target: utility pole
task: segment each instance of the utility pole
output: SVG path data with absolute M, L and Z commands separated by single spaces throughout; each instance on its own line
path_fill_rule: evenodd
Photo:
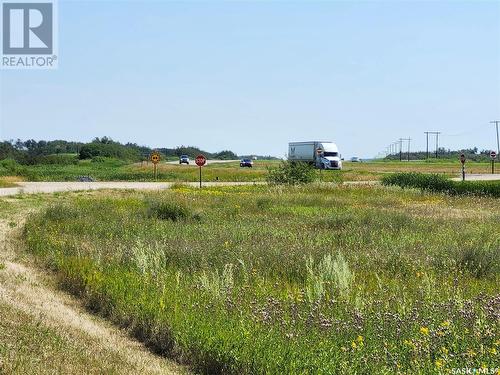
M 399 140 L 399 158 L 401 162 L 402 160 L 402 144 L 403 140 L 401 137 Z
M 436 138 L 436 152 L 435 150 L 436 160 L 438 157 L 438 140 L 440 132 L 435 132 Z
M 496 121 L 490 121 L 490 123 L 494 123 L 496 126 L 497 144 L 497 155 L 499 155 L 500 153 L 500 149 L 499 132 L 499 128 L 498 128 L 500 121 L 498 120 L 494 120 Z
M 427 134 L 426 135 L 426 160 L 429 159 L 429 145 L 428 147 L 429 141 L 429 133 L 431 132 L 427 131 L 423 133 Z

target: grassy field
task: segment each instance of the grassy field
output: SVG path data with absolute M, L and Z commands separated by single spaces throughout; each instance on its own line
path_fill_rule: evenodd
M 190 189 L 182 186 L 160 193 L 96 193 L 60 202 L 31 217 L 26 226 L 25 235 L 28 249 L 59 275 L 62 285 L 83 299 L 89 308 L 124 326 L 155 349 L 190 363 L 197 370 L 213 373 L 403 373 L 444 373 L 454 368 L 494 368 L 499 364 L 500 339 L 500 234 L 500 200 L 491 198 L 456 197 L 383 187 L 311 187 L 287 188 L 249 187 Z
M 0 176 L 17 176 L 29 181 L 75 181 L 80 176 L 90 176 L 99 181 L 153 181 L 153 165 L 144 163 L 129 164 L 122 161 L 111 159 L 100 159 L 100 163 L 89 160 L 80 161 L 76 164 L 63 165 L 59 164 L 24 166 L 13 163 L 5 163 L 4 167 L 0 162 Z M 457 177 L 460 173 L 460 163 L 447 161 L 417 162 L 373 162 L 355 163 L 345 162 L 343 171 L 317 171 L 318 179 L 332 182 L 377 180 L 389 173 L 410 171 L 414 172 L 435 173 Z M 280 161 L 262 161 L 256 160 L 253 168 L 240 168 L 238 162 L 211 164 L 203 168 L 203 177 L 205 181 L 262 181 L 266 178 L 267 168 L 277 166 Z M 194 164 L 189 166 L 184 165 L 160 163 L 158 169 L 158 181 L 167 181 L 190 182 L 199 180 L 198 169 Z M 490 173 L 490 167 L 488 163 L 467 163 L 467 173 Z

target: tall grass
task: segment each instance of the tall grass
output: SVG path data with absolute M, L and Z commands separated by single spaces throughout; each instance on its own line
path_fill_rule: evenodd
M 466 367 L 497 366 L 499 341 L 500 239 L 495 218 L 500 217 L 500 201 L 491 198 L 453 197 L 372 187 L 311 187 L 247 187 L 191 189 L 179 185 L 174 191 L 155 193 L 133 193 L 97 198 L 76 198 L 32 217 L 26 225 L 26 242 L 31 251 L 57 271 L 64 286 L 81 297 L 91 309 L 128 328 L 138 337 L 159 351 L 188 362 L 197 370 L 207 373 L 433 373 Z M 176 207 L 189 207 L 187 218 L 162 220 L 156 215 L 144 215 L 155 200 L 170 202 Z M 188 215 L 199 212 L 202 220 L 194 220 Z

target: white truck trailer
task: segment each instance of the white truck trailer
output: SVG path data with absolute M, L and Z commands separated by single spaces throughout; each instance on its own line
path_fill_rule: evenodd
M 336 144 L 332 142 L 318 141 L 310 141 L 306 142 L 289 142 L 288 158 L 290 161 L 305 162 L 311 164 L 320 169 L 329 169 L 342 170 L 342 164 L 341 155 L 339 152 Z

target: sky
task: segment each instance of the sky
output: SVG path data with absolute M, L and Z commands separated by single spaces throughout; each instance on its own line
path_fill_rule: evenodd
M 476 146 L 480 149 L 496 149 L 495 126 L 489 121 L 500 120 L 500 1 L 325 1 L 321 2 L 301 1 L 225 1 L 82 1 L 60 0 L 58 7 L 58 70 L 0 70 L 0 139 L 59 139 L 88 141 L 97 136 L 108 136 L 116 140 L 155 147 L 196 146 L 211 152 L 229 149 L 237 153 L 284 156 L 290 141 L 320 140 L 335 141 L 344 156 L 373 157 L 399 138 L 411 138 L 411 149 L 425 150 L 425 131 L 441 131 L 440 146 L 457 149 Z

